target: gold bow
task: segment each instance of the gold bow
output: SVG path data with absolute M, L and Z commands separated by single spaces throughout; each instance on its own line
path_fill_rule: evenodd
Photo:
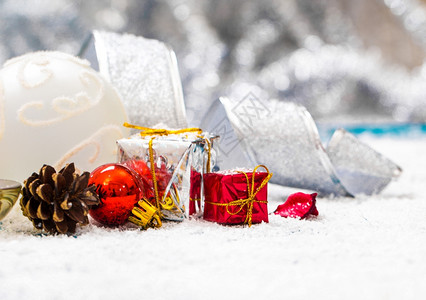
M 254 203 L 267 203 L 267 200 L 256 200 L 255 198 L 258 192 L 265 186 L 272 176 L 273 174 L 269 172 L 268 168 L 263 165 L 259 165 L 254 168 L 252 174 L 251 187 L 250 185 L 250 181 L 248 176 L 246 172 L 240 171 L 236 172 L 241 173 L 246 177 L 248 197 L 244 199 L 239 199 L 232 201 L 228 203 L 218 203 L 206 201 L 206 203 L 218 206 L 222 206 L 226 207 L 226 210 L 229 215 L 235 215 L 241 212 L 241 211 L 247 204 L 247 214 L 244 223 L 249 225 L 250 228 L 252 224 L 253 206 Z M 262 167 L 266 170 L 268 175 L 264 179 L 256 190 L 254 190 L 255 174 L 256 170 L 261 167 Z M 236 212 L 231 212 L 229 209 L 230 206 L 240 206 Z

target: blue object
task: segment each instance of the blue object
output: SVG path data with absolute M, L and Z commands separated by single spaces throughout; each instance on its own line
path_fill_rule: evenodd
M 332 135 L 337 128 L 342 128 L 356 136 L 364 134 L 369 134 L 380 137 L 388 136 L 393 137 L 415 137 L 423 135 L 426 135 L 426 123 L 391 123 L 387 124 L 385 123 L 383 124 L 337 124 L 331 125 L 321 124 L 317 124 L 318 130 L 322 140 L 328 140 Z

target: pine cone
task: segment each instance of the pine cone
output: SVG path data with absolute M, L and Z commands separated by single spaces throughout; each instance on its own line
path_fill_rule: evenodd
M 24 183 L 20 204 L 24 215 L 32 221 L 35 228 L 44 230 L 51 233 L 74 233 L 78 222 L 83 225 L 89 224 L 88 216 L 88 212 L 91 206 L 99 205 L 99 198 L 96 192 L 96 186 L 92 185 L 88 187 L 89 176 L 89 172 L 85 172 L 81 175 L 75 174 L 75 167 L 73 163 L 67 165 L 57 173 L 54 168 L 48 165 L 43 165 L 40 171 L 40 175 L 34 172 Z

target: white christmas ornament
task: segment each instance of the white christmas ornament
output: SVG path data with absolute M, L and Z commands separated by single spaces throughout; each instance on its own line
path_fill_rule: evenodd
M 89 62 L 67 54 L 58 52 L 34 52 L 7 61 L 0 72 L 0 178 L 14 179 L 21 182 L 34 172 L 38 172 L 43 163 L 52 165 L 58 170 L 68 162 L 75 162 L 77 168 L 83 171 L 90 171 L 102 164 L 116 161 L 116 146 L 115 141 L 128 135 L 129 131 L 121 125 L 127 121 L 126 113 L 119 96 L 113 87 L 91 68 Z

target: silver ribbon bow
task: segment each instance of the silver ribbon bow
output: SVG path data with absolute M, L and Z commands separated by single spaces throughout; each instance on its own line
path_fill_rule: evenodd
M 220 101 L 223 105 L 228 119 L 222 123 L 230 122 L 236 135 L 236 141 L 241 147 L 247 159 L 252 165 L 263 164 L 267 165 L 274 174 L 270 182 L 287 186 L 318 191 L 323 195 L 352 196 L 359 194 L 371 195 L 382 191 L 392 179 L 396 178 L 403 172 L 397 165 L 357 139 L 351 134 L 342 129 L 336 131 L 326 150 L 322 144 L 315 123 L 308 111 L 302 106 L 292 103 L 272 100 L 265 104 L 261 104 L 257 99 L 247 99 L 236 103 L 227 98 L 221 98 Z M 217 116 L 206 117 L 206 124 Z M 228 130 L 228 139 L 231 134 Z

